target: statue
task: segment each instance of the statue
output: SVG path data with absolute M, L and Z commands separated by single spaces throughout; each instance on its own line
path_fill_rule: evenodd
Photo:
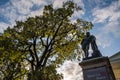
M 82 41 L 81 43 L 83 51 L 84 51 L 85 55 L 85 59 L 91 58 L 89 56 L 89 46 L 91 43 L 91 47 L 93 51 L 92 56 L 93 57 L 101 57 L 102 55 L 98 49 L 97 45 L 96 44 L 96 40 L 95 36 L 89 34 L 91 33 L 87 32 L 85 37 Z

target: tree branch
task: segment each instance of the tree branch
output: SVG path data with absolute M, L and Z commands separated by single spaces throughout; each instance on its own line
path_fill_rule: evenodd
M 31 60 L 31 65 L 33 71 L 34 69 L 34 67 L 33 67 L 35 59 L 34 55 L 31 49 L 30 49 L 32 45 L 30 45 L 29 50 L 31 56 L 33 60 Z
M 37 65 L 39 63 L 39 59 L 36 51 L 36 42 L 37 38 L 35 37 L 33 41 L 33 48 L 36 60 Z
M 52 38 L 49 44 L 49 46 L 48 44 L 44 51 L 39 62 L 39 66 L 43 67 L 41 66 L 43 62 L 44 65 L 43 61 L 45 57 L 47 54 L 48 50 L 51 44 L 51 49 L 54 43 L 55 37 L 56 37 L 59 30 L 62 25 L 65 18 L 67 18 L 67 17 L 69 14 L 65 16 L 62 20 L 59 25 Z M 50 54 L 50 53 L 49 52 L 49 54 Z
M 44 60 L 42 67 L 43 65 L 43 68 L 46 64 L 51 52 L 52 52 L 52 48 L 51 48 L 48 53 Z
M 46 46 L 43 41 L 42 36 L 40 38 L 42 45 L 46 47 Z

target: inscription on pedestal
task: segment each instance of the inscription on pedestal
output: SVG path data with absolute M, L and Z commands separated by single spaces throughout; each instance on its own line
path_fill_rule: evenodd
M 90 69 L 88 69 L 84 70 L 84 76 L 85 74 L 84 79 L 87 80 L 110 80 L 109 77 L 109 75 L 108 74 L 105 66 L 96 68 Z

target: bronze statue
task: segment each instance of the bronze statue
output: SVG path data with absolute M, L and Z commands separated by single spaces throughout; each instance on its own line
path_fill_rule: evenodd
M 89 59 L 89 50 L 88 52 L 90 43 L 91 45 L 91 47 L 93 51 L 92 56 L 93 57 L 98 57 L 102 56 L 102 55 L 98 49 L 97 45 L 96 44 L 96 40 L 95 36 L 89 34 L 91 33 L 87 32 L 85 37 L 82 41 L 81 43 L 83 51 L 84 51 L 86 60 L 88 57 Z

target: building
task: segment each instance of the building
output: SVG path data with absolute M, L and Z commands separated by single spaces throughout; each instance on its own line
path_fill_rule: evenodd
M 110 57 L 109 58 L 112 68 L 116 78 L 116 80 L 120 80 L 120 52 L 119 52 L 115 54 Z

